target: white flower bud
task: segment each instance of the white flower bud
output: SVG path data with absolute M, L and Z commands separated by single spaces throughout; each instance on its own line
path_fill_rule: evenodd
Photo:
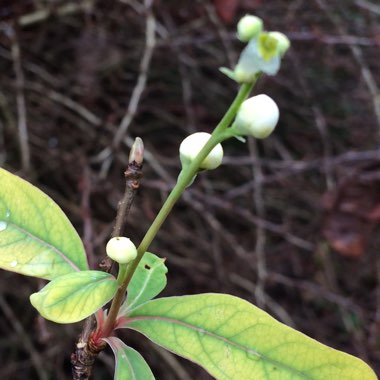
M 258 17 L 251 15 L 245 15 L 245 16 L 241 18 L 237 25 L 237 30 L 238 38 L 243 42 L 247 42 L 258 35 L 262 30 L 263 28 L 263 21 Z
M 290 47 L 291 44 L 290 41 L 286 35 L 282 33 L 277 31 L 272 31 L 274 32 L 269 32 L 269 35 L 277 40 L 278 45 L 278 50 L 281 56 L 283 56 Z
M 258 95 L 248 99 L 243 102 L 236 116 L 234 127 L 241 135 L 251 135 L 256 138 L 263 139 L 269 136 L 273 131 L 279 119 L 279 110 L 277 104 L 268 96 L 264 94 Z
M 133 260 L 137 257 L 137 250 L 134 244 L 129 238 L 125 237 L 112 237 L 108 242 L 106 246 L 106 252 L 109 257 L 120 264 L 126 264 Z
M 211 136 L 209 133 L 203 132 L 197 132 L 185 138 L 182 142 L 179 149 L 180 157 L 181 162 L 183 166 L 189 165 L 195 158 L 204 146 L 207 143 Z M 200 169 L 204 169 L 209 170 L 214 169 L 221 165 L 223 157 L 223 149 L 221 144 L 217 144 L 203 161 L 200 166 Z

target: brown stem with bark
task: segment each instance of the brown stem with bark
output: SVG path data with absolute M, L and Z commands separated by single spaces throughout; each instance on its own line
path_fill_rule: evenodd
M 106 344 L 103 340 L 98 339 L 94 340 L 95 326 L 95 316 L 93 315 L 86 319 L 83 329 L 75 346 L 75 350 L 71 356 L 72 372 L 73 380 L 88 380 L 91 374 L 93 365 L 98 354 L 105 348 Z M 136 193 L 140 185 L 140 181 L 142 176 L 143 156 L 143 144 L 141 139 L 137 137 L 130 153 L 128 166 L 125 172 L 126 185 L 124 194 L 118 205 L 117 213 L 115 221 L 115 225 L 111 237 L 122 236 L 125 225 L 126 219 L 134 199 Z M 110 272 L 112 265 L 112 260 L 107 257 L 99 266 L 105 271 Z

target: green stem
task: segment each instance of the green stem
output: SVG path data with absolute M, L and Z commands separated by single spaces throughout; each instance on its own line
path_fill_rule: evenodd
M 119 264 L 118 274 L 117 281 L 119 285 L 120 285 L 124 282 L 127 271 L 128 264 Z
M 231 136 L 225 130 L 229 127 L 242 103 L 248 96 L 256 82 L 243 85 L 240 88 L 236 97 L 226 113 L 214 130 L 210 138 L 198 155 L 191 163 L 191 164 L 182 170 L 178 178 L 178 180 L 155 219 L 146 233 L 137 250 L 138 254 L 135 260 L 129 264 L 123 282 L 120 286 L 112 302 L 108 316 L 103 329 L 103 336 L 107 336 L 112 332 L 114 324 L 116 320 L 119 309 L 122 304 L 127 287 L 139 263 L 175 204 L 197 173 L 202 162 L 216 145 Z

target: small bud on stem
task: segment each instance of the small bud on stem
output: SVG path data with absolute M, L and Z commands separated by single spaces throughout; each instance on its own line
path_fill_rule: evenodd
M 142 139 L 140 137 L 136 137 L 136 138 L 131 148 L 129 156 L 129 163 L 135 162 L 139 165 L 142 165 L 143 161 L 144 151 L 144 147 Z
M 268 96 L 264 94 L 258 95 L 248 99 L 243 102 L 238 111 L 236 117 L 233 127 L 240 135 L 250 135 L 259 139 L 263 139 L 269 136 L 273 131 L 279 119 L 279 110 L 277 104 Z
M 182 142 L 179 149 L 180 155 L 180 159 L 183 167 L 190 164 L 194 160 L 198 154 L 207 143 L 211 136 L 209 133 L 203 132 L 197 132 L 185 138 Z M 223 149 L 221 144 L 217 144 L 203 161 L 200 166 L 200 169 L 211 170 L 216 168 L 221 165 L 223 157 Z
M 137 256 L 137 250 L 134 244 L 129 238 L 125 237 L 112 237 L 108 242 L 106 246 L 106 252 L 109 257 L 120 264 L 126 264 L 134 260 Z
M 237 25 L 237 34 L 239 39 L 243 42 L 247 42 L 258 35 L 261 32 L 263 28 L 263 22 L 259 17 L 252 15 L 245 15 L 245 16 L 241 18 Z

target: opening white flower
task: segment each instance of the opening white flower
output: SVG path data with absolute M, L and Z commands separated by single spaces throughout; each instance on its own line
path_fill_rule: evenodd
M 179 149 L 180 157 L 181 162 L 183 167 L 189 165 L 195 158 L 204 146 L 207 143 L 211 136 L 209 133 L 203 132 L 197 132 L 185 138 L 182 142 Z M 221 165 L 223 157 L 223 149 L 221 144 L 217 144 L 203 161 L 200 166 L 201 169 L 210 170 L 214 169 Z
M 243 102 L 238 112 L 233 126 L 240 135 L 251 135 L 256 138 L 263 139 L 269 136 L 273 131 L 279 120 L 279 110 L 277 104 L 268 96 L 264 94 L 258 95 L 248 99 Z
M 137 256 L 137 250 L 134 244 L 129 238 L 125 237 L 112 237 L 108 242 L 106 246 L 106 252 L 109 257 L 120 264 L 126 264 L 134 260 Z

